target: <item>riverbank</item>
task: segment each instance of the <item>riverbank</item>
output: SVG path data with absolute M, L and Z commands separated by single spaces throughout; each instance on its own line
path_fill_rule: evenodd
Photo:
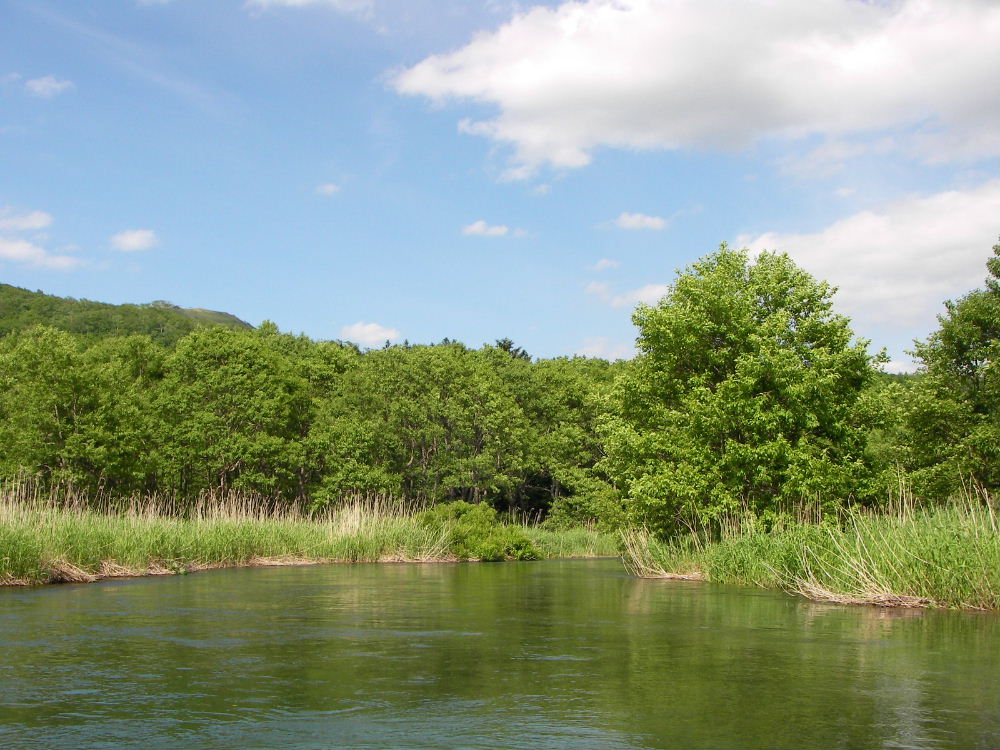
M 260 505 L 239 497 L 209 498 L 182 514 L 170 513 L 164 503 L 151 499 L 136 499 L 95 509 L 77 498 L 70 504 L 9 492 L 0 495 L 0 585 L 27 585 L 47 583 L 92 581 L 111 577 L 180 574 L 211 568 L 272 565 L 374 562 L 440 562 L 470 559 L 470 536 L 478 532 L 450 519 L 429 523 L 426 514 L 398 502 L 377 498 L 354 500 L 318 515 L 307 515 L 294 509 L 260 510 Z M 492 524 L 486 531 L 488 538 L 473 538 L 471 545 L 486 543 L 494 560 L 506 557 L 534 558 L 617 555 L 616 540 L 588 529 L 548 530 L 526 525 Z
M 766 532 L 749 520 L 733 524 L 720 540 L 709 542 L 695 535 L 665 543 L 642 532 L 632 531 L 624 533 L 625 563 L 634 574 L 644 577 L 687 578 L 734 584 L 778 588 L 818 601 L 886 606 L 947 607 L 997 611 L 1000 607 L 1000 541 L 996 510 L 988 503 L 966 501 L 922 509 L 904 506 L 891 513 L 848 512 L 835 524 L 792 523 Z

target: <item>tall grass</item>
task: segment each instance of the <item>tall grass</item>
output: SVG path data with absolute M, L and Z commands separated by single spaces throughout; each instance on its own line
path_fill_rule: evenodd
M 240 497 L 204 498 L 184 516 L 169 513 L 156 499 L 132 499 L 124 510 L 88 507 L 82 502 L 55 504 L 46 499 L 17 497 L 14 493 L 0 494 L 0 583 L 37 583 L 56 580 L 87 580 L 104 576 L 188 571 L 208 567 L 324 561 L 431 560 L 450 559 L 445 531 L 441 529 L 430 529 L 415 522 L 414 513 L 400 504 L 373 498 L 352 500 L 318 517 L 308 517 L 296 508 L 263 510 L 249 499 Z
M 525 526 L 525 532 L 530 541 L 541 551 L 544 558 L 596 557 L 617 557 L 619 553 L 617 542 L 614 536 L 586 527 L 550 529 L 533 524 Z
M 279 506 L 236 494 L 200 496 L 193 504 L 179 504 L 171 498 L 145 497 L 122 498 L 85 496 L 69 490 L 44 494 L 28 483 L 12 483 L 0 489 L 0 585 L 92 580 L 111 576 L 185 572 L 212 567 L 319 562 L 413 561 L 456 560 L 450 526 L 421 523 L 421 507 L 377 496 L 352 498 L 315 515 L 298 506 Z M 615 552 L 613 540 L 585 531 L 550 532 L 524 527 L 545 557 L 580 556 Z
M 979 500 L 968 496 L 957 502 L 918 510 L 910 503 L 900 503 L 889 512 L 848 511 L 835 523 L 816 524 L 794 523 L 767 532 L 750 523 L 732 524 L 719 540 L 709 542 L 694 535 L 664 543 L 638 531 L 625 536 L 625 560 L 636 574 L 650 576 L 699 572 L 709 581 L 782 588 L 817 600 L 848 603 L 867 603 L 888 606 L 937 606 L 997 610 L 1000 606 L 1000 536 L 996 511 L 987 496 Z

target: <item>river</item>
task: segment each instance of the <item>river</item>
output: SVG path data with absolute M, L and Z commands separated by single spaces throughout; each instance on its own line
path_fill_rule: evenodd
M 1000 748 L 1000 620 L 996 614 L 820 605 L 772 591 L 681 581 L 632 579 L 612 559 L 529 563 L 339 565 L 207 571 L 191 575 L 0 591 L 0 748 L 393 748 Z

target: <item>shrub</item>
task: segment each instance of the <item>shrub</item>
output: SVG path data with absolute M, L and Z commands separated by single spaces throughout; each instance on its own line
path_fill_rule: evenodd
M 423 512 L 420 516 L 420 523 L 428 529 L 447 529 L 449 548 L 459 559 L 478 559 L 484 561 L 515 560 L 532 560 L 541 558 L 541 554 L 528 538 L 520 527 L 508 525 L 501 522 L 495 509 L 485 503 L 471 504 L 462 501 L 457 501 L 436 506 Z

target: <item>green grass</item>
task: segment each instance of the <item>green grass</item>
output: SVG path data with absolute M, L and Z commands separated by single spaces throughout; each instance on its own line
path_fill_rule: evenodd
M 588 528 L 582 527 L 563 529 L 548 529 L 533 525 L 525 526 L 526 535 L 545 558 L 598 557 L 615 557 L 619 555 L 618 543 L 614 536 Z
M 93 503 L 72 495 L 59 498 L 40 497 L 20 486 L 0 491 L 0 584 L 37 583 L 64 580 L 89 580 L 107 576 L 190 571 L 210 567 L 316 562 L 439 561 L 460 559 L 469 555 L 456 548 L 452 525 L 422 523 L 422 513 L 403 504 L 376 498 L 349 501 L 316 517 L 295 510 L 263 511 L 259 503 L 242 497 L 206 498 L 182 516 L 170 510 L 170 504 L 148 498 L 128 501 L 101 499 Z M 517 524 L 507 535 L 520 531 L 534 542 L 542 557 L 583 556 L 614 553 L 614 540 L 587 530 L 552 532 Z
M 990 504 L 965 501 L 919 510 L 904 508 L 891 513 L 849 512 L 836 525 L 792 524 L 772 531 L 735 527 L 720 540 L 708 543 L 694 535 L 666 543 L 634 531 L 625 535 L 625 561 L 636 574 L 652 576 L 674 573 L 697 573 L 709 581 L 782 588 L 814 599 L 834 602 L 913 606 L 922 605 L 996 610 L 1000 607 L 1000 544 L 996 512 Z

